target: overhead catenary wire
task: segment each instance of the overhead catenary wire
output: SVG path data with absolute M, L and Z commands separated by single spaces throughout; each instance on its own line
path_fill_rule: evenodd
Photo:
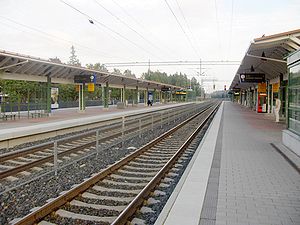
M 193 50 L 198 58 L 200 58 L 200 56 L 198 52 L 191 41 L 189 37 L 186 33 L 183 27 L 178 19 L 176 15 L 169 4 L 167 0 L 164 0 L 168 8 L 174 17 L 177 23 L 181 30 L 184 34 L 190 45 Z
M 215 5 L 215 14 L 216 20 L 217 30 L 218 44 L 219 52 L 221 52 L 221 48 L 220 35 L 220 33 L 219 20 L 218 15 L 217 0 L 214 1 Z
M 191 28 L 186 18 L 180 5 L 178 1 L 179 0 L 175 0 L 181 14 L 181 16 L 182 16 L 189 31 L 195 44 L 197 45 L 197 42 L 194 40 L 196 40 Z
M 154 34 L 153 33 L 151 30 L 147 30 L 148 27 L 143 25 L 144 24 L 142 24 L 129 13 L 127 11 L 124 7 L 120 5 L 117 1 L 113 0 L 111 1 L 118 6 L 123 12 L 141 28 L 156 39 L 157 40 L 159 40 L 157 36 Z M 170 53 L 174 54 L 174 50 L 170 49 L 168 46 L 164 45 L 164 46 Z
M 178 66 L 178 65 L 182 66 L 199 65 L 198 62 L 199 61 L 154 61 L 156 62 L 151 62 L 151 66 Z M 145 62 L 130 62 L 110 63 L 105 63 L 105 66 L 108 67 L 123 67 L 130 66 L 135 67 L 139 66 L 144 67 L 149 66 L 149 62 L 143 61 Z M 219 60 L 221 61 L 202 61 L 203 65 L 209 65 L 222 66 L 220 65 L 233 66 L 240 65 L 240 61 L 225 61 Z
M 231 0 L 231 15 L 230 24 L 229 39 L 228 55 L 227 58 L 229 58 L 231 54 L 231 39 L 232 35 L 233 21 L 234 4 L 234 0 Z
M 108 26 L 101 22 L 95 18 L 92 17 L 68 3 L 63 0 L 61 0 L 59 1 L 76 11 L 87 18 L 88 20 L 92 20 L 96 26 L 99 25 L 104 28 L 118 36 L 123 39 L 130 43 L 136 47 L 142 50 L 148 54 L 149 54 L 155 57 L 159 58 L 161 57 L 158 57 L 149 51 L 133 41 L 123 35 L 117 31 L 114 30 Z
M 55 35 L 48 33 L 42 30 L 36 28 L 19 22 L 9 18 L 0 15 L 0 17 L 17 25 L 33 31 L 43 35 L 47 37 L 52 40 L 55 39 L 65 42 L 69 43 L 70 44 L 75 45 L 88 50 L 90 51 L 97 52 L 99 55 L 104 56 L 111 58 L 126 59 L 121 57 L 112 55 L 105 52 L 102 52 L 97 50 L 83 45 L 74 41 L 65 39 L 66 38 L 59 37 Z M 9 27 L 10 27 L 8 24 L 2 23 Z M 28 33 L 30 34 L 31 33 L 27 32 Z M 15 27 L 14 29 L 16 29 Z
M 160 48 L 155 44 L 146 38 L 139 32 L 123 20 L 108 9 L 102 4 L 97 0 L 94 0 L 97 5 L 99 6 L 108 13 L 121 23 L 129 29 L 136 34 L 142 39 L 145 41 L 151 46 L 159 50 L 161 50 L 161 48 Z

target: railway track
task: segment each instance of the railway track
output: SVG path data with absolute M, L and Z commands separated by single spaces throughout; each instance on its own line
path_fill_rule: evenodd
M 139 116 L 130 116 L 113 122 L 107 125 L 85 133 L 66 138 L 53 142 L 43 144 L 18 151 L 11 152 L 0 155 L 0 183 L 3 181 L 8 182 L 17 180 L 21 177 L 33 174 L 44 170 L 47 171 L 54 168 L 57 164 L 77 158 L 83 155 L 90 154 L 100 149 L 108 144 L 122 142 L 127 138 L 136 134 L 137 132 L 141 135 L 144 130 L 153 129 L 157 126 L 163 126 L 167 123 L 174 122 L 181 117 L 186 116 L 196 108 L 196 105 L 191 105 L 188 111 L 186 107 L 178 107 L 175 109 L 161 111 Z M 95 143 L 97 139 L 98 145 Z
M 162 185 L 172 179 L 172 176 L 176 176 L 176 172 L 181 165 L 181 161 L 186 159 L 191 152 L 188 148 L 202 128 L 218 108 L 218 104 L 214 103 L 203 109 L 197 114 L 191 117 L 128 156 L 95 175 L 56 198 L 14 223 L 15 224 L 31 224 L 40 222 L 42 224 L 125 224 L 132 219 L 135 212 L 142 206 L 144 202 L 154 190 L 157 185 Z

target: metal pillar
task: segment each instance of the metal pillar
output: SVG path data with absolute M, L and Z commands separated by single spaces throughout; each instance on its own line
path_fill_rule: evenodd
M 161 101 L 163 101 L 162 96 L 162 91 L 160 91 L 159 94 L 160 103 L 164 103 Z
M 148 94 L 146 89 L 145 91 L 144 89 L 144 105 L 146 106 L 147 105 L 147 101 L 148 97 L 147 94 Z
M 103 98 L 104 102 L 103 100 L 104 105 L 103 103 L 104 108 L 108 108 L 109 107 L 108 102 L 109 98 L 108 94 L 109 96 L 109 83 L 107 82 L 105 83 L 104 92 L 104 100 Z
M 47 105 L 46 107 L 47 113 L 51 113 L 51 77 L 49 76 L 47 76 L 47 96 L 46 94 L 47 101 Z
M 123 88 L 121 88 L 120 91 L 120 101 L 123 102 L 124 102 L 123 97 Z
M 85 105 L 84 90 L 84 84 L 80 84 L 79 87 L 79 111 L 84 111 L 85 109 Z
M 134 104 L 137 105 L 138 105 L 139 99 L 139 93 L 138 86 L 136 86 L 135 95 Z
M 271 113 L 270 102 L 270 82 L 268 81 L 266 82 L 267 86 L 267 113 Z
M 123 102 L 125 105 L 126 106 L 127 106 L 126 101 L 126 85 L 124 84 L 123 88 L 122 92 L 123 90 L 123 95 L 122 93 L 123 97 Z
M 273 86 L 272 84 L 271 91 L 271 113 L 273 113 L 273 102 L 274 94 L 273 90 Z

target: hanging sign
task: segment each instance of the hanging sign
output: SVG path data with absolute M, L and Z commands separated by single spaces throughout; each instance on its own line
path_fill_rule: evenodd
M 170 91 L 170 88 L 166 87 L 162 87 L 161 90 L 162 91 Z
M 243 83 L 260 83 L 265 82 L 265 74 L 261 73 L 256 73 L 253 72 L 249 73 L 244 73 L 240 74 L 240 81 Z
M 272 88 L 273 92 L 277 92 L 278 94 L 279 90 L 279 83 L 274 83 L 273 85 L 272 83 Z
M 94 83 L 88 83 L 88 92 L 94 92 L 95 87 L 94 89 L 95 86 Z
M 74 78 L 74 83 L 95 83 L 96 81 L 96 75 L 94 74 L 90 75 L 75 75 Z
M 76 90 L 75 88 L 76 92 L 79 92 L 80 88 L 80 86 L 81 85 L 77 84 L 75 86 Z
M 258 92 L 261 93 L 265 93 L 266 91 L 266 83 L 258 83 Z

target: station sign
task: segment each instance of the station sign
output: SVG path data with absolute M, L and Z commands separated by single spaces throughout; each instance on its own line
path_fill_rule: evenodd
M 265 93 L 266 91 L 266 83 L 258 83 L 258 92 L 261 93 Z
M 180 91 L 176 91 L 175 94 L 178 95 L 186 95 L 186 91 L 184 90 L 178 90 Z
M 74 83 L 96 83 L 96 75 L 94 74 L 90 75 L 75 75 L 74 78 Z
M 170 88 L 164 87 L 163 88 L 162 86 L 161 91 L 170 91 Z
M 251 72 L 249 73 L 241 73 L 240 75 L 240 79 L 241 83 L 260 83 L 265 82 L 265 74 L 263 73 Z
M 279 91 L 279 83 L 275 83 L 273 84 L 272 85 L 272 89 L 274 93 L 280 92 Z
M 95 88 L 95 84 L 93 83 L 88 83 L 88 92 L 94 92 Z

